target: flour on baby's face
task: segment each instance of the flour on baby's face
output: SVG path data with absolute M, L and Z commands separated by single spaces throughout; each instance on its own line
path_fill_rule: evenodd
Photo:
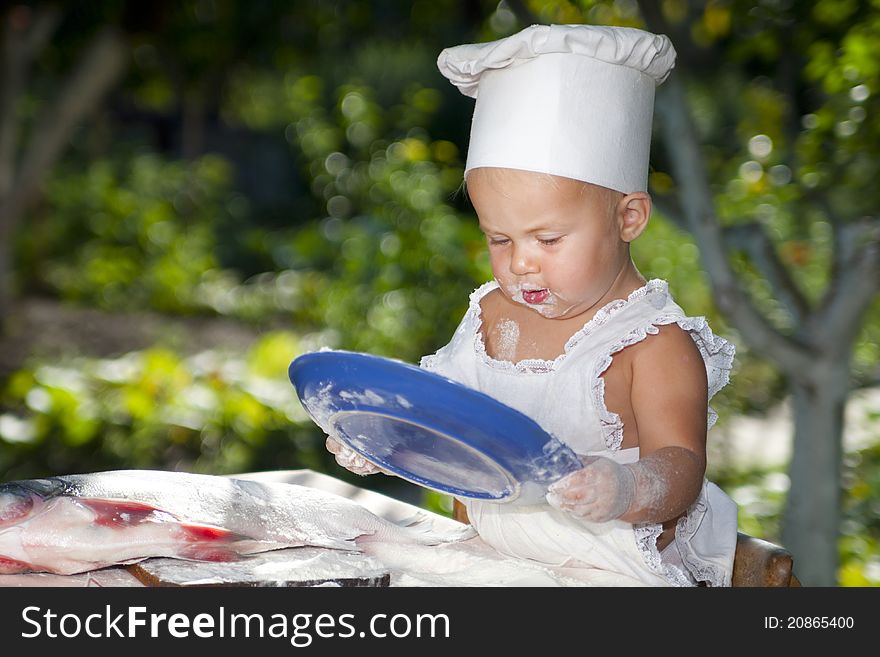
M 539 303 L 529 303 L 525 298 L 523 293 L 524 289 L 524 285 L 518 284 L 504 285 L 496 278 L 508 298 L 533 310 L 546 318 L 557 318 L 566 315 L 576 304 L 570 303 L 560 297 L 548 288 L 546 298 Z

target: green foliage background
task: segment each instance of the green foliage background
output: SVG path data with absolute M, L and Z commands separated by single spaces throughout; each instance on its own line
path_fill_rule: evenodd
M 440 49 L 457 43 L 498 38 L 522 27 L 506 3 L 448 1 L 251 3 L 190 1 L 164 4 L 159 24 L 132 29 L 132 69 L 98 122 L 79 131 L 16 240 L 16 284 L 20 297 L 40 295 L 117 314 L 148 310 L 170 316 L 231 318 L 255 331 L 248 350 L 197 349 L 184 352 L 170 340 L 127 353 L 30 358 L 0 384 L 0 476 L 3 480 L 111 468 L 159 467 L 221 474 L 265 469 L 312 468 L 449 513 L 449 499 L 382 477 L 359 479 L 337 467 L 323 448 L 323 435 L 304 414 L 286 377 L 287 364 L 300 353 L 325 346 L 375 353 L 413 362 L 447 342 L 466 307 L 468 292 L 491 276 L 484 245 L 460 183 L 471 103 L 444 81 L 433 64 Z M 693 5 L 680 0 L 663 3 L 669 15 L 689 22 L 695 46 L 729 64 L 709 71 L 690 60 L 690 99 L 705 142 L 720 215 L 727 225 L 755 218 L 768 226 L 775 244 L 806 294 L 814 299 L 830 277 L 831 225 L 811 202 L 810 190 L 838 184 L 837 211 L 855 217 L 876 212 L 878 151 L 880 68 L 874 49 L 880 26 L 877 2 L 757 3 L 715 1 Z M 713 305 L 695 244 L 661 208 L 672 187 L 662 153 L 657 153 L 650 187 L 659 204 L 648 232 L 634 245 L 634 259 L 645 276 L 665 278 L 688 314 L 708 316 L 715 330 L 737 343 L 738 360 L 732 383 L 713 401 L 722 423 L 738 414 L 764 412 L 783 397 L 786 384 L 772 366 L 754 357 Z M 880 584 L 877 446 L 848 456 L 847 531 L 841 542 L 843 585 Z M 775 541 L 786 484 L 783 472 L 738 472 L 710 463 L 711 475 L 740 502 L 742 530 Z M 26 117 L 40 104 L 41 89 L 59 83 L 67 53 L 75 52 L 83 33 L 123 15 L 120 3 L 105 1 L 70 13 L 21 110 Z M 524 2 L 543 21 L 640 25 L 635 2 Z M 880 359 L 880 302 L 876 303 L 856 347 L 854 377 L 870 374 Z M 737 267 L 754 297 L 780 327 L 797 330 L 747 259 L 738 256 Z M 775 75 L 783 44 L 798 48 L 797 108 Z M 180 118 L 190 106 L 202 110 L 201 133 Z M 196 153 L 182 152 L 192 130 L 205 146 Z M 172 124 L 171 146 L 158 138 Z

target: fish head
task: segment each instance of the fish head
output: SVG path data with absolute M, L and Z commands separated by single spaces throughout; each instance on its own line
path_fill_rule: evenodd
M 35 500 L 33 494 L 26 488 L 17 484 L 7 484 L 0 487 L 0 530 L 7 526 L 20 523 L 30 517 L 33 512 L 35 504 Z
M 45 511 L 51 501 L 64 495 L 66 486 L 61 480 L 53 478 L 10 482 L 6 484 L 0 484 L 0 531 L 7 527 L 29 520 L 34 516 Z
M 11 574 L 32 570 L 32 564 L 23 548 L 24 536 L 31 525 L 50 513 L 54 504 L 63 499 L 63 483 L 50 479 L 40 479 L 14 482 L 0 485 L 0 574 Z
M 33 494 L 26 487 L 16 484 L 7 484 L 0 486 L 0 574 L 13 574 L 29 570 L 28 563 L 21 559 L 21 550 L 18 549 L 20 529 L 33 516 L 35 504 L 39 504 L 39 499 L 35 499 Z

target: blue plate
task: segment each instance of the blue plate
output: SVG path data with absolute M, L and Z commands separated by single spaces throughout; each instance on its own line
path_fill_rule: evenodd
M 446 378 L 400 361 L 354 352 L 325 350 L 301 355 L 290 364 L 288 374 L 306 411 L 321 428 L 379 467 L 413 483 L 453 496 L 530 505 L 543 499 L 549 484 L 583 466 L 575 453 L 525 415 L 487 395 Z

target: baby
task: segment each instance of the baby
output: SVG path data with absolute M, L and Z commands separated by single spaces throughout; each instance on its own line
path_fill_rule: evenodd
M 714 419 L 707 400 L 727 382 L 734 351 L 731 344 L 713 335 L 703 318 L 686 317 L 661 280 L 646 281 L 630 258 L 630 243 L 644 232 L 651 213 L 647 172 L 654 90 L 673 67 L 675 53 L 667 38 L 633 29 L 584 26 L 533 26 L 511 37 L 487 44 L 468 44 L 444 50 L 438 62 L 441 71 L 466 94 L 477 98 L 465 172 L 466 188 L 487 241 L 494 279 L 473 292 L 469 309 L 449 344 L 421 361 L 422 367 L 482 391 L 528 415 L 580 455 L 584 467 L 551 485 L 544 504 L 523 506 L 463 499 L 468 518 L 485 541 L 503 553 L 552 565 L 593 569 L 596 583 L 606 585 L 730 585 L 737 529 L 735 504 L 705 477 L 707 428 Z M 363 475 L 379 470 L 330 437 L 327 444 L 340 464 Z

